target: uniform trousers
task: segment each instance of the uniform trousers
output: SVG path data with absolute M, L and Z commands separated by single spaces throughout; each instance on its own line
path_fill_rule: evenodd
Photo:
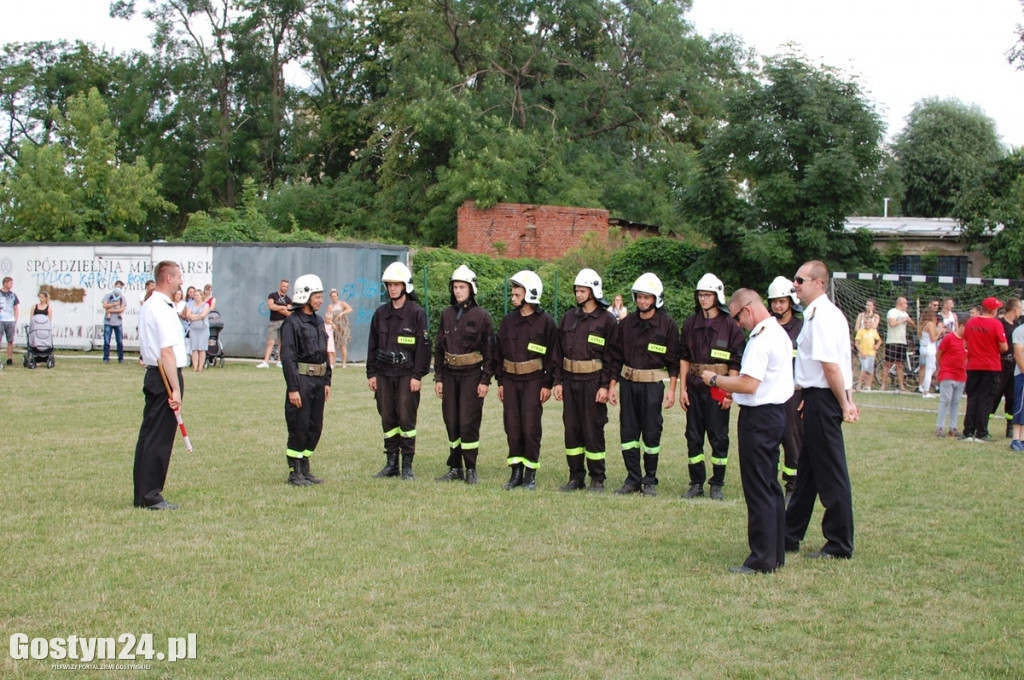
M 1014 376 L 1015 362 L 1012 358 L 1008 359 L 1002 359 L 1000 376 L 990 412 L 990 414 L 994 414 L 998 409 L 1000 401 L 1003 401 L 1004 415 L 1007 423 L 1012 422 L 1012 417 L 1014 405 Z
M 145 372 L 143 390 L 145 401 L 143 416 L 136 447 L 133 472 L 134 488 L 134 506 L 139 507 L 150 507 L 163 501 L 162 492 L 167 476 L 177 425 L 175 414 L 166 401 L 169 397 L 158 367 L 148 367 Z M 182 397 L 185 391 L 181 369 L 177 369 L 178 381 Z
M 503 402 L 503 419 L 509 452 L 507 461 L 509 465 L 521 464 L 534 469 L 538 468 L 542 433 L 541 419 L 542 409 L 540 394 L 543 384 L 542 373 L 538 372 L 536 376 L 523 379 L 505 379 L 502 384 Z
M 804 399 L 804 437 L 799 461 L 796 488 L 786 511 L 786 549 L 797 550 L 806 533 L 818 497 L 825 509 L 821 529 L 826 541 L 822 551 L 837 557 L 852 558 L 854 529 L 851 487 L 845 453 L 845 446 L 841 428 L 843 417 L 841 406 L 830 390 L 825 388 L 806 388 L 801 391 Z
M 782 440 L 782 448 L 784 453 L 782 469 L 782 477 L 785 483 L 785 492 L 789 494 L 795 491 L 798 462 L 803 438 L 803 423 L 799 410 L 799 406 L 803 398 L 800 390 L 795 390 L 793 396 L 785 403 L 786 417 L 786 428 Z
M 620 438 L 627 475 L 625 483 L 633 486 L 658 484 L 657 473 L 663 424 L 662 405 L 665 387 L 663 382 L 643 383 L 624 380 L 620 383 Z M 643 447 L 643 473 L 641 477 L 641 443 Z
M 703 484 L 707 478 L 703 447 L 705 434 L 711 449 L 712 475 L 710 482 L 712 486 L 723 486 L 729 446 L 729 427 L 730 409 L 721 409 L 721 404 L 714 400 L 709 389 L 688 389 L 689 403 L 685 433 L 687 442 L 690 484 Z
M 606 476 L 606 450 L 604 428 L 608 420 L 607 404 L 596 402 L 596 396 L 600 386 L 600 373 L 595 373 L 589 378 L 566 377 L 563 382 L 563 413 L 564 439 L 571 478 L 579 480 L 585 476 L 584 458 L 593 480 L 603 482 Z
M 411 375 L 394 376 L 378 375 L 375 395 L 378 412 L 381 418 L 384 437 L 384 454 L 394 454 L 415 455 L 415 446 L 417 413 L 420 400 L 420 392 L 412 392 L 410 385 Z
M 442 375 L 442 414 L 448 436 L 450 451 L 447 464 L 451 468 L 462 468 L 464 460 L 466 469 L 475 469 L 477 465 L 477 457 L 479 448 L 480 430 L 484 400 L 478 396 L 481 372 L 479 368 L 460 373 L 448 368 Z
M 963 435 L 978 438 L 983 438 L 988 435 L 988 419 L 998 388 L 1001 371 L 968 370 L 965 391 L 967 398 L 964 420 Z
M 322 433 L 325 402 L 325 381 L 323 377 L 300 375 L 297 379 L 302 406 L 298 409 L 285 397 L 285 418 L 288 430 L 287 455 L 296 458 L 307 456 L 315 450 Z
M 747 507 L 748 521 L 747 531 L 750 553 L 743 565 L 760 572 L 771 572 L 785 563 L 785 501 L 777 473 L 779 449 L 787 424 L 785 403 L 756 406 L 741 406 L 738 421 L 738 443 L 741 482 Z

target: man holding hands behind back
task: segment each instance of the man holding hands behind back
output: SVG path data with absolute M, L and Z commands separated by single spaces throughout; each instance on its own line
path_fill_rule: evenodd
M 768 573 L 785 564 L 785 508 L 783 492 L 777 477 L 779 446 L 786 430 L 787 420 L 786 403 L 793 394 L 792 344 L 787 334 L 767 309 L 756 291 L 743 288 L 734 292 L 729 301 L 729 313 L 750 335 L 743 352 L 739 374 L 735 376 L 722 376 L 712 370 L 704 370 L 700 376 L 705 385 L 719 388 L 731 393 L 740 410 L 737 430 L 741 480 L 748 511 L 748 542 L 751 552 L 742 565 L 728 569 L 734 573 Z

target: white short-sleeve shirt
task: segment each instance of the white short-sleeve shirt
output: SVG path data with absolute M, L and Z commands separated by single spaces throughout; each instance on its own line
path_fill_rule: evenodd
M 740 373 L 761 381 L 753 394 L 733 393 L 734 402 L 741 406 L 758 406 L 770 404 L 784 404 L 792 395 L 794 391 L 792 360 L 792 343 L 788 335 L 774 317 L 770 317 L 754 327 L 747 342 L 741 361 Z
M 162 348 L 173 347 L 176 366 L 180 368 L 185 366 L 187 362 L 183 328 L 172 301 L 165 294 L 155 290 L 141 309 L 138 326 L 139 330 L 140 354 L 143 362 L 148 366 L 158 365 Z
M 853 385 L 852 374 L 851 347 L 848 322 L 842 311 L 831 302 L 826 295 L 822 294 L 807 306 L 804 313 L 804 325 L 797 339 L 797 355 L 795 365 L 795 383 L 802 388 L 829 388 L 821 362 L 837 363 L 842 372 L 844 389 L 849 390 Z

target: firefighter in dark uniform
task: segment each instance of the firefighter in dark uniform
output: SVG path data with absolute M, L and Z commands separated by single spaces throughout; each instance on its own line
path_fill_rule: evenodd
M 800 389 L 795 389 L 793 396 L 785 403 L 787 422 L 782 441 L 783 461 L 781 468 L 785 491 L 785 500 L 787 505 L 795 489 L 798 459 L 803 436 L 803 423 L 798 409 L 802 397 Z M 794 362 L 796 355 L 796 340 L 803 326 L 803 319 L 796 314 L 798 301 L 795 294 L 792 281 L 782 276 L 777 276 L 768 288 L 768 298 L 772 314 L 792 341 Z
M 705 433 L 711 449 L 712 475 L 710 482 L 710 497 L 715 500 L 722 500 L 729 446 L 729 422 L 732 397 L 716 388 L 712 391 L 700 378 L 705 369 L 724 376 L 737 376 L 745 343 L 743 331 L 725 310 L 724 284 L 714 274 L 705 274 L 698 282 L 695 292 L 695 314 L 684 321 L 680 333 L 680 370 L 683 376 L 679 405 L 688 413 L 685 434 L 687 440 L 690 486 L 683 496 L 690 498 L 704 496 L 703 486 L 707 476 L 703 446 Z
M 679 371 L 678 358 L 679 337 L 677 323 L 663 309 L 663 285 L 654 273 L 643 273 L 634 284 L 632 290 L 636 311 L 629 314 L 617 324 L 611 351 L 612 371 L 609 390 L 609 402 L 615 406 L 621 399 L 620 422 L 620 436 L 623 458 L 627 474 L 625 482 L 615 493 L 622 494 L 642 493 L 646 496 L 656 496 L 657 472 L 663 423 L 662 410 L 671 408 L 674 403 Z M 666 378 L 670 381 L 667 393 L 663 382 Z M 621 383 L 621 396 L 615 389 Z
M 316 275 L 309 274 L 296 278 L 291 313 L 281 326 L 281 340 L 280 357 L 287 390 L 285 417 L 288 429 L 287 456 L 289 471 L 288 483 L 297 486 L 320 484 L 323 480 L 314 476 L 310 469 L 310 458 L 316 448 L 322 433 L 324 408 L 331 391 L 332 368 L 327 361 L 327 340 L 323 318 L 316 314 L 323 302 L 323 288 L 321 280 Z
M 577 306 L 562 316 L 558 331 L 558 341 L 555 345 L 553 394 L 556 400 L 564 402 L 563 414 L 564 438 L 570 479 L 558 490 L 566 492 L 584 488 L 588 468 L 592 480 L 588 491 L 603 492 L 606 473 L 606 456 L 604 428 L 608 420 L 607 408 L 608 392 L 611 376 L 611 363 L 608 358 L 616 324 L 615 318 L 605 310 L 609 305 L 603 298 L 602 278 L 593 269 L 582 269 L 573 283 Z
M 495 340 L 491 318 L 488 312 L 476 303 L 477 281 L 475 273 L 463 264 L 455 270 L 450 278 L 451 306 L 442 312 L 435 348 L 435 394 L 442 399 L 442 413 L 449 439 L 448 473 L 434 479 L 441 481 L 465 480 L 469 484 L 478 484 L 477 467 L 482 409 L 492 375 L 491 357 Z
M 385 269 L 382 279 L 390 299 L 376 310 L 371 321 L 368 343 L 366 370 L 369 387 L 374 393 L 383 428 L 386 465 L 373 477 L 394 477 L 400 474 L 403 480 L 414 479 L 412 466 L 415 450 L 416 424 L 422 378 L 429 372 L 430 354 L 426 316 L 423 308 L 418 305 L 414 290 L 411 271 L 403 262 L 393 262 Z M 399 457 L 401 457 L 401 473 L 399 473 Z
M 504 424 L 509 450 L 507 462 L 511 469 L 511 476 L 503 488 L 508 491 L 521 486 L 529 490 L 536 489 L 536 472 L 538 468 L 542 431 L 541 423 L 542 405 L 550 398 L 553 381 L 553 349 L 557 341 L 556 328 L 553 318 L 539 307 L 543 287 L 539 275 L 526 270 L 515 273 L 510 279 L 512 301 L 514 308 L 501 322 L 492 363 L 494 375 L 498 384 L 498 396 L 503 405 Z

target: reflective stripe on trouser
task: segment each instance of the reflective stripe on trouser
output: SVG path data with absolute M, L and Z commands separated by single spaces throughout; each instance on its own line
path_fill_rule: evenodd
M 381 418 L 385 453 L 399 453 L 410 455 L 415 453 L 415 443 L 417 414 L 420 398 L 420 392 L 412 392 L 410 385 L 411 376 L 378 376 L 375 396 L 378 412 Z
M 563 382 L 563 413 L 564 439 L 567 452 L 574 451 L 585 454 L 587 467 L 593 480 L 603 482 L 605 478 L 605 437 L 604 428 L 608 420 L 607 404 L 596 402 L 596 396 L 600 386 L 599 376 L 585 379 L 566 378 Z M 570 471 L 574 468 L 570 460 Z M 579 470 L 584 467 L 581 460 Z
M 527 467 L 536 469 L 539 465 L 539 459 L 542 431 L 542 405 L 540 401 L 540 392 L 543 385 L 542 376 L 523 380 L 505 378 L 503 385 L 503 420 L 509 451 L 507 460 L 508 464 L 522 463 Z
M 705 434 L 711 449 L 712 475 L 711 484 L 718 486 L 724 485 L 725 464 L 727 460 L 729 444 L 729 421 L 730 409 L 723 410 L 718 402 L 713 399 L 709 390 L 692 389 L 688 391 L 690 404 L 687 413 L 687 421 L 685 431 L 687 444 L 690 484 L 703 484 L 707 479 L 703 450 Z
M 664 397 L 664 383 L 637 383 L 624 379 L 620 384 L 620 439 L 622 443 L 623 457 L 627 472 L 626 484 L 656 483 L 656 460 L 651 461 L 654 466 L 653 473 L 641 478 L 641 448 L 645 451 L 645 463 L 650 456 L 656 459 L 659 451 L 663 425 L 662 404 Z M 641 481 L 649 479 L 653 481 Z
M 478 368 L 465 373 L 449 368 L 443 373 L 442 382 L 443 387 L 441 409 L 450 445 L 450 451 L 447 466 L 461 468 L 464 460 L 467 468 L 476 468 L 479 443 L 479 436 L 484 400 L 476 396 L 482 371 Z
M 298 379 L 298 390 L 302 404 L 301 408 L 296 408 L 286 397 L 284 407 L 286 424 L 288 429 L 287 448 L 291 457 L 301 458 L 305 450 L 314 451 L 321 436 L 323 425 L 323 415 L 325 403 L 325 382 L 323 377 L 300 375 Z M 297 452 L 294 456 L 289 452 Z

